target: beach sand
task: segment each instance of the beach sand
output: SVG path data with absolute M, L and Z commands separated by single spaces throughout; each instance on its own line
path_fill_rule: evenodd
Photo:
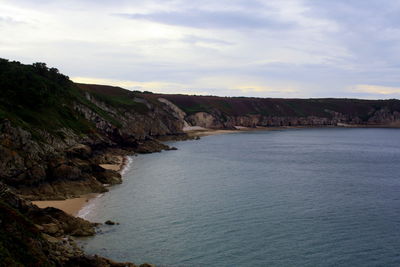
M 246 127 L 242 127 L 236 126 L 237 129 L 229 130 L 210 129 L 206 128 L 191 130 L 184 131 L 190 136 L 199 136 L 199 137 L 212 135 L 225 134 L 242 132 L 249 131 L 254 131 L 269 130 L 273 130 L 276 128 L 268 127 L 258 127 L 254 128 Z
M 52 207 L 57 208 L 73 216 L 77 216 L 80 210 L 93 198 L 97 197 L 99 194 L 95 193 L 86 194 L 81 196 L 77 198 L 62 200 L 38 201 L 33 201 L 31 202 L 41 208 Z M 119 162 L 115 164 L 100 164 L 101 167 L 112 170 L 121 172 L 124 166 L 125 162 L 125 158 L 121 156 L 117 156 Z
M 78 212 L 86 205 L 89 200 L 97 196 L 99 194 L 93 193 L 85 195 L 84 195 L 78 198 L 69 199 L 63 200 L 39 201 L 32 201 L 32 203 L 36 205 L 40 208 L 52 207 L 57 208 L 71 215 L 76 216 L 77 216 Z

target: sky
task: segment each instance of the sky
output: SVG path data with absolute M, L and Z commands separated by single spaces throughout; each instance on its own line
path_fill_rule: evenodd
M 300 98 L 333 97 L 376 99 L 400 98 L 400 0 L 210 0 L 56 0 L 0 0 L 0 57 L 28 64 L 35 62 L 45 62 L 48 66 L 57 68 L 76 82 L 116 85 L 133 90 L 204 95 Z

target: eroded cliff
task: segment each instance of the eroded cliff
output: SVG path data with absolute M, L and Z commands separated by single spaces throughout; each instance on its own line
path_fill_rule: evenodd
M 356 126 L 379 127 L 400 127 L 400 101 L 395 99 L 387 100 L 332 99 L 283 99 L 261 98 L 227 97 L 201 96 L 173 95 L 157 95 L 163 97 L 177 106 L 185 113 L 184 119 L 192 126 L 199 126 L 207 128 L 221 129 L 222 128 L 232 129 L 236 126 L 251 127 L 261 126 L 268 127 L 293 126 Z
M 157 142 L 155 138 L 168 135 L 182 135 L 183 122 L 167 104 L 149 99 L 144 95 L 117 88 L 111 88 L 124 96 L 109 95 L 89 85 L 79 87 L 70 81 L 63 75 L 42 65 L 35 66 L 25 65 L 15 62 L 1 61 L 1 70 L 10 76 L 2 75 L 1 87 L 8 89 L 0 98 L 0 180 L 28 199 L 62 199 L 92 192 L 103 192 L 107 190 L 104 184 L 113 184 L 120 181 L 119 173 L 105 170 L 98 165 L 107 162 L 102 153 L 113 153 L 113 149 L 124 149 L 122 153 L 159 151 L 168 147 Z M 47 89 L 42 94 L 47 95 L 48 101 L 36 106 L 28 100 L 36 91 L 31 92 L 24 87 L 30 85 L 16 82 L 13 86 L 7 87 L 14 81 L 8 81 L 14 72 L 39 79 Z M 11 97 L 16 91 L 19 96 L 18 98 Z M 59 92 L 54 96 L 50 94 L 54 92 Z

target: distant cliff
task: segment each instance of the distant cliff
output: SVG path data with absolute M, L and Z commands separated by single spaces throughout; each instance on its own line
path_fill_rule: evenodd
M 348 99 L 334 99 L 330 98 L 322 99 L 287 99 L 265 98 L 225 97 L 203 96 L 173 95 L 159 95 L 156 97 L 161 97 L 168 100 L 173 103 L 185 113 L 184 118 L 190 125 L 195 125 L 207 128 L 233 128 L 237 126 L 253 127 L 258 126 L 272 127 L 287 126 L 341 126 L 400 127 L 400 100 L 370 100 Z

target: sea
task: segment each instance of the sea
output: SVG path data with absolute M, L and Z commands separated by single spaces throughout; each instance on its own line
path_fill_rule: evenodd
M 204 137 L 200 140 L 173 142 L 167 143 L 179 150 L 130 157 L 130 164 L 123 174 L 123 184 L 112 187 L 108 193 L 90 201 L 82 216 L 91 221 L 100 222 L 110 220 L 120 223 L 112 226 L 103 225 L 96 236 L 79 240 L 88 254 L 99 254 L 118 261 L 147 262 L 160 266 L 400 266 L 400 129 L 373 129 L 323 128 L 319 129 L 298 129 L 242 132 Z

